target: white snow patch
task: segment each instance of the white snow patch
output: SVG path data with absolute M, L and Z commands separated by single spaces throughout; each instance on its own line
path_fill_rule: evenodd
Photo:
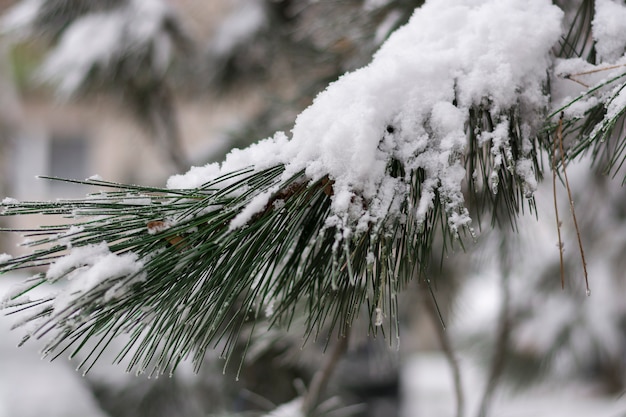
M 2 201 L 1 204 L 4 205 L 11 205 L 18 204 L 19 202 L 17 199 L 9 197 L 5 197 Z
M 623 56 L 626 48 L 626 6 L 622 0 L 595 0 L 595 13 L 593 23 L 593 37 L 596 43 L 596 49 L 600 59 L 604 62 L 614 62 L 618 59 Z
M 623 86 L 619 86 L 615 88 L 619 90 L 618 91 L 611 101 L 608 104 L 606 110 L 605 120 L 609 120 L 614 118 L 618 116 L 623 113 L 626 107 L 626 88 L 623 88 Z
M 44 2 L 44 0 L 25 0 L 16 4 L 7 11 L 0 19 L 0 34 L 11 34 L 19 38 L 28 36 L 32 30 L 32 26 L 35 21 Z
M 264 415 L 264 417 L 304 417 L 304 414 L 302 410 L 302 399 L 299 397 L 289 402 L 279 406 L 268 414 Z
M 96 66 L 107 66 L 116 53 L 118 48 L 122 42 L 122 38 L 124 31 L 124 17 L 121 11 L 88 15 L 78 19 L 64 32 L 58 45 L 47 57 L 41 69 L 42 80 L 59 81 L 58 91 L 64 95 L 69 95 L 75 92 L 83 83 L 92 69 Z
M 106 12 L 88 14 L 77 19 L 64 32 L 58 44 L 47 56 L 40 70 L 40 76 L 43 81 L 50 81 L 58 83 L 58 93 L 67 96 L 73 94 L 81 87 L 92 70 L 106 68 L 116 60 L 151 48 L 151 69 L 157 73 L 163 73 L 169 64 L 172 54 L 171 40 L 162 27 L 163 21 L 171 11 L 163 0 L 132 0 L 125 6 Z
M 59 241 L 59 243 L 66 245 L 69 248 L 67 249 L 71 248 L 72 244 L 72 236 L 76 235 L 83 232 L 84 231 L 84 227 L 80 226 L 72 225 L 68 230 L 58 235 Z
M 123 286 L 145 279 L 145 273 L 143 269 L 143 263 L 137 259 L 137 255 L 133 253 L 118 255 L 110 252 L 106 243 L 101 243 L 72 248 L 70 253 L 59 259 L 51 265 L 46 273 L 46 277 L 49 281 L 53 282 L 65 277 L 70 281 L 69 287 L 56 297 L 54 306 L 57 311 L 63 310 L 72 300 L 106 282 L 112 279 L 128 276 L 133 277 L 132 282 L 122 281 L 109 286 L 105 295 L 105 301 L 116 297 L 125 290 Z

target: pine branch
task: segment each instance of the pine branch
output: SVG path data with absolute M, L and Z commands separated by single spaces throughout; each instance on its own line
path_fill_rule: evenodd
M 473 235 L 461 183 L 467 183 L 470 197 L 500 221 L 513 222 L 527 204 L 533 210 L 532 192 L 540 175 L 539 146 L 549 149 L 550 125 L 542 131 L 545 68 L 533 62 L 546 55 L 557 32 L 550 30 L 534 40 L 535 48 L 518 58 L 497 47 L 484 49 L 482 31 L 471 31 L 477 54 L 486 54 L 485 61 L 511 59 L 498 78 L 515 77 L 511 84 L 501 85 L 489 79 L 476 88 L 476 77 L 482 77 L 485 69 L 481 59 L 458 59 L 454 53 L 429 54 L 414 46 L 417 30 L 440 13 L 457 22 L 444 3 L 432 3 L 422 15 L 416 13 L 406 29 L 400 29 L 369 65 L 331 85 L 299 118 L 291 140 L 279 134 L 263 143 L 261 155 L 277 162 L 267 163 L 251 150 L 233 159 L 251 161 L 251 168 L 225 163 L 217 169 L 222 175 L 193 190 L 174 190 L 115 184 L 98 181 L 77 182 L 111 189 L 84 199 L 52 202 L 4 202 L 3 216 L 43 214 L 67 216 L 67 224 L 26 231 L 33 253 L 0 263 L 4 272 L 29 268 L 48 268 L 32 277 L 32 287 L 72 277 L 69 295 L 30 301 L 12 297 L 8 304 L 15 311 L 30 310 L 29 319 L 38 321 L 34 336 L 52 335 L 46 352 L 57 355 L 71 348 L 74 356 L 91 338 L 99 341 L 81 364 L 87 371 L 113 338 L 127 332 L 131 340 L 117 358 L 131 357 L 129 368 L 159 373 L 173 371 L 181 361 L 191 357 L 198 367 L 206 350 L 223 342 L 225 357 L 229 357 L 245 326 L 263 318 L 267 306 L 274 306 L 270 324 L 289 326 L 297 311 L 304 309 L 306 320 L 305 337 L 316 337 L 322 326 L 345 335 L 365 304 L 374 334 L 388 319 L 392 332 L 397 319 L 397 296 L 409 280 L 426 267 L 436 236 L 443 236 L 446 251 L 465 234 Z M 558 24 L 559 10 L 538 2 L 537 9 L 547 13 L 521 13 L 524 19 L 509 19 L 521 28 L 541 17 L 547 27 Z M 442 81 L 441 89 L 407 88 L 414 74 L 423 74 L 420 86 Z M 481 22 L 488 22 L 489 8 L 466 7 Z M 451 31 L 449 45 L 468 40 L 466 31 Z M 522 75 L 505 70 L 527 61 L 534 64 Z M 405 78 L 387 75 L 390 64 L 401 66 Z M 375 167 L 364 167 L 353 152 L 362 152 Z M 346 152 L 336 146 L 347 135 L 352 143 Z M 494 0 L 490 5 L 497 12 L 502 5 Z M 600 94 L 604 84 L 586 94 Z M 452 75 L 441 81 L 443 71 Z
M 566 163 L 574 160 L 586 153 L 590 153 L 594 162 L 603 166 L 604 172 L 608 175 L 617 175 L 626 160 L 626 132 L 625 128 L 626 114 L 626 65 L 601 65 L 590 70 L 574 74 L 563 74 L 565 78 L 571 79 L 598 74 L 605 75 L 603 79 L 557 109 L 548 116 L 550 123 L 547 128 L 554 138 L 559 127 L 561 114 L 563 114 L 563 126 L 562 133 L 564 140 L 569 144 L 563 155 Z M 579 108 L 585 109 L 581 114 Z
M 369 231 L 345 239 L 337 236 L 338 230 L 325 224 L 330 204 L 329 181 L 323 180 L 307 185 L 301 173 L 281 185 L 269 200 L 265 208 L 241 228 L 230 229 L 229 224 L 253 198 L 274 188 L 283 170 L 281 166 L 258 172 L 248 170 L 219 178 L 196 190 L 183 191 L 127 186 L 99 181 L 75 182 L 119 189 L 92 195 L 85 199 L 42 203 L 11 203 L 4 205 L 4 216 L 33 214 L 60 215 L 73 219 L 68 224 L 25 231 L 35 252 L 8 261 L 1 265 L 3 271 L 48 267 L 48 272 L 33 276 L 33 287 L 73 276 L 73 283 L 88 279 L 86 274 L 103 266 L 98 262 L 108 262 L 130 256 L 137 267 L 98 277 L 92 284 L 81 284 L 65 303 L 49 298 L 21 301 L 17 296 L 8 301 L 12 311 L 30 309 L 39 326 L 32 336 L 52 335 L 45 352 L 57 355 L 73 347 L 73 357 L 91 337 L 100 340 L 80 365 L 88 371 L 111 339 L 123 333 L 131 333 L 131 342 L 118 358 L 131 354 L 130 368 L 160 372 L 173 371 L 181 360 L 192 356 L 198 367 L 206 350 L 221 340 L 226 340 L 225 355 L 230 355 L 244 323 L 262 318 L 266 305 L 275 300 L 272 323 L 288 325 L 298 304 L 305 305 L 308 333 L 316 334 L 323 324 L 347 332 L 362 303 L 368 302 L 371 317 L 375 317 L 383 298 L 396 296 L 427 253 L 443 212 L 434 211 L 423 225 L 415 225 L 405 207 L 406 222 L 393 218 L 390 226 L 383 221 L 370 227 Z M 419 196 L 420 180 L 416 176 L 412 196 L 414 204 Z M 68 248 L 87 250 L 73 258 Z M 72 261 L 59 268 L 66 256 Z M 97 246 L 103 241 L 107 243 L 105 248 Z M 97 259 L 90 258 L 95 250 Z

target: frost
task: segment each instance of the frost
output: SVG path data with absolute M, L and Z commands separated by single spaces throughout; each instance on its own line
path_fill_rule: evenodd
M 623 1 L 619 0 L 595 0 L 595 13 L 593 23 L 593 35 L 595 42 L 595 46 L 600 59 L 604 62 L 614 62 L 624 54 L 626 47 L 626 7 Z
M 192 188 L 224 174 L 249 167 L 259 170 L 281 164 L 285 166 L 283 181 L 303 170 L 312 182 L 327 176 L 333 181 L 332 209 L 336 223 L 349 228 L 395 215 L 398 205 L 376 203 L 406 199 L 408 190 L 387 172 L 390 161 L 397 160 L 409 173 L 422 168 L 426 174 L 416 214 L 418 222 L 424 219 L 437 192 L 442 196 L 453 232 L 470 222 L 460 188 L 466 174 L 461 161 L 465 146 L 469 107 L 488 101 L 492 113 L 496 115 L 518 104 L 520 99 L 538 109 L 547 102 L 541 90 L 549 63 L 548 52 L 559 37 L 562 12 L 546 0 L 485 0 L 472 2 L 454 1 L 430 1 L 416 11 L 408 23 L 390 36 L 366 67 L 344 75 L 317 96 L 312 105 L 299 115 L 289 138 L 282 132 L 246 149 L 233 151 L 221 165 L 213 164 L 170 178 L 168 186 L 174 188 Z M 269 196 L 263 195 L 253 200 L 252 205 L 237 217 L 231 227 L 241 226 L 263 207 Z M 508 137 L 498 130 L 490 139 L 497 145 L 508 143 Z
M 0 264 L 5 263 L 13 259 L 13 256 L 5 253 L 0 253 Z
M 95 174 L 85 179 L 88 181 L 103 181 L 103 179 L 100 175 L 96 174 Z

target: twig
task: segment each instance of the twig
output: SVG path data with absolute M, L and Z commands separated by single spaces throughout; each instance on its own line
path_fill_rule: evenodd
M 626 65 L 622 64 L 623 65 L 615 65 L 607 67 L 602 68 L 598 68 L 591 70 L 580 72 L 573 74 L 566 74 L 563 78 L 573 81 L 587 88 L 591 87 L 574 77 L 592 74 L 599 72 L 604 71 L 615 69 L 626 66 Z
M 339 337 L 337 343 L 335 344 L 331 353 L 327 358 L 321 369 L 317 371 L 314 375 L 307 393 L 303 399 L 301 408 L 304 416 L 307 416 L 314 409 L 327 385 L 333 372 L 336 370 L 336 366 L 338 362 L 347 350 L 349 341 L 349 331 L 346 330 L 345 334 Z
M 143 92 L 137 100 L 136 106 L 139 107 L 139 113 L 149 131 L 154 137 L 153 139 L 156 146 L 162 150 L 173 166 L 180 173 L 184 172 L 189 168 L 189 164 L 184 154 L 181 142 L 179 126 L 176 118 L 172 95 L 167 87 L 164 85 L 154 91 Z
M 553 197 L 556 221 L 557 225 L 558 243 L 560 259 L 560 274 L 561 286 L 564 290 L 564 267 L 563 244 L 561 234 L 561 222 L 559 216 L 556 189 L 557 165 L 557 142 L 555 141 L 553 145 L 552 172 L 553 193 Z M 561 116 L 557 129 L 557 137 L 562 136 L 563 119 Z
M 581 236 L 574 208 L 574 204 L 566 170 L 566 163 L 564 153 L 562 131 L 562 122 L 564 115 L 562 111 L 559 122 L 559 127 L 557 131 L 557 138 L 559 145 L 563 170 L 568 197 L 572 216 L 576 232 L 583 268 L 586 287 L 586 293 L 589 297 L 590 293 L 587 268 Z
M 569 75 L 579 76 L 583 75 L 587 75 L 603 71 L 615 69 L 626 66 L 626 64 L 621 64 L 619 65 L 614 65 L 602 68 L 598 68 L 591 70 L 580 72 L 573 74 Z
M 450 367 L 452 374 L 456 400 L 456 417 L 460 417 L 464 416 L 465 400 L 462 384 L 461 371 L 457 360 L 455 356 L 453 346 L 446 330 L 441 324 L 440 314 L 438 308 L 433 300 L 429 299 L 426 303 L 426 309 L 430 316 L 436 329 L 442 350 Z

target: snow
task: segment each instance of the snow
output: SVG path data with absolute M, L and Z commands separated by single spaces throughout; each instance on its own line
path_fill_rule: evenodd
M 56 261 L 49 267 L 46 273 L 46 278 L 53 283 L 64 277 L 71 281 L 69 287 L 56 297 L 54 307 L 56 311 L 62 311 L 74 299 L 84 294 L 111 279 L 126 276 L 134 277 L 133 282 L 142 281 L 145 277 L 145 271 L 143 271 L 143 263 L 137 259 L 137 255 L 133 253 L 118 255 L 110 252 L 106 243 L 102 242 L 98 244 L 93 244 L 72 248 L 69 253 Z M 126 291 L 129 286 L 128 282 L 112 284 L 105 294 L 104 301 L 108 301 L 119 296 L 119 292 Z
M 17 199 L 9 197 L 5 197 L 2 201 L 1 204 L 4 205 L 9 205 L 18 204 L 19 202 Z
M 68 249 L 71 248 L 72 244 L 72 236 L 76 235 L 84 231 L 84 228 L 80 226 L 72 225 L 68 230 L 58 235 L 59 243 L 67 245 Z
M 595 15 L 592 23 L 593 27 L 593 37 L 596 43 L 595 46 L 599 57 L 602 62 L 614 62 L 618 59 L 623 56 L 626 48 L 626 6 L 622 0 L 595 0 Z
M 304 414 L 301 409 L 302 405 L 302 399 L 299 397 L 289 402 L 279 406 L 274 410 L 264 416 L 265 417 L 304 417 Z
M 214 53 L 218 55 L 225 54 L 232 50 L 236 47 L 251 40 L 256 33 L 268 23 L 266 19 L 263 2 L 258 0 L 247 0 L 243 1 L 239 1 L 234 12 L 227 17 L 222 23 L 215 34 L 211 46 Z
M 610 120 L 617 117 L 625 111 L 626 107 L 626 89 L 622 86 L 618 86 L 614 92 L 615 95 L 606 107 L 607 113 L 606 111 L 605 120 Z
M 156 74 L 164 74 L 172 57 L 172 45 L 168 34 L 163 31 L 163 20 L 170 15 L 171 10 L 163 0 L 132 0 L 126 5 L 107 12 L 91 13 L 77 19 L 64 31 L 58 44 L 46 57 L 39 74 L 41 80 L 58 83 L 58 93 L 64 96 L 68 96 L 77 92 L 83 85 L 93 70 L 106 68 L 114 62 L 128 56 L 146 53 L 150 48 L 151 68 Z
M 613 64 L 602 64 L 594 65 L 579 58 L 561 59 L 555 61 L 554 75 L 551 81 L 552 89 L 552 108 L 556 110 L 566 106 L 563 110 L 565 118 L 583 118 L 586 112 L 602 102 L 608 110 L 604 120 L 609 121 L 623 110 L 626 104 L 626 97 L 618 82 L 614 84 L 608 81 L 623 75 L 626 70 L 626 56 L 622 56 Z
M 171 178 L 167 186 L 175 188 L 192 188 L 217 176 L 252 166 L 258 170 L 284 163 L 283 181 L 303 170 L 309 180 L 315 181 L 327 176 L 333 181 L 332 211 L 337 224 L 347 229 L 357 231 L 365 224 L 395 215 L 390 209 L 398 205 L 376 203 L 390 200 L 406 198 L 408 191 L 400 179 L 390 177 L 386 171 L 389 161 L 394 158 L 403 164 L 408 173 L 421 168 L 426 172 L 425 188 L 417 212 L 419 224 L 433 203 L 434 191 L 438 191 L 445 201 L 450 226 L 453 231 L 470 223 L 460 186 L 466 174 L 460 160 L 465 148 L 465 129 L 469 107 L 488 101 L 492 115 L 497 116 L 522 100 L 528 107 L 540 110 L 547 102 L 541 90 L 549 63 L 548 53 L 559 37 L 562 12 L 546 0 L 485 0 L 472 2 L 454 1 L 430 1 L 415 11 L 408 24 L 393 33 L 366 67 L 343 76 L 315 98 L 313 104 L 298 116 L 289 138 L 282 132 L 246 149 L 233 151 L 221 165 L 213 164 Z M 253 201 L 253 206 L 235 220 L 235 227 L 243 224 L 261 207 L 264 196 Z M 388 126 L 393 127 L 393 133 L 388 133 Z M 526 174 L 528 165 L 521 168 Z
M 32 28 L 31 26 L 36 19 L 45 0 L 26 0 L 18 3 L 7 11 L 0 20 L 0 34 L 12 33 L 18 37 L 25 37 L 29 35 Z
M 77 20 L 64 32 L 58 46 L 48 55 L 41 69 L 41 77 L 46 80 L 54 80 L 60 77 L 59 90 L 61 94 L 70 95 L 78 89 L 87 77 L 90 71 L 95 65 L 105 66 L 110 62 L 122 40 L 124 24 L 123 14 L 119 12 L 110 12 L 112 13 L 88 15 Z

